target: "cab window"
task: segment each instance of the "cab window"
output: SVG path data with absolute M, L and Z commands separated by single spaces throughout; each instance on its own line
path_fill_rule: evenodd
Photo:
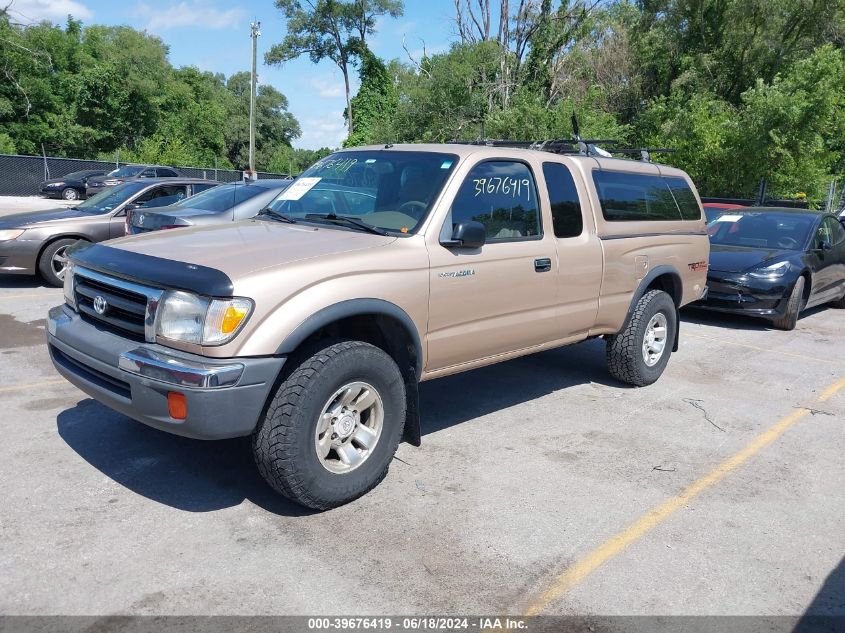
M 815 242 L 815 248 L 820 248 L 823 241 L 831 246 L 836 246 L 845 241 L 845 230 L 839 222 L 833 218 L 828 217 L 823 220 L 818 229 Z
M 540 216 L 535 183 L 531 170 L 523 163 L 515 161 L 495 160 L 480 163 L 473 168 L 464 181 L 451 207 L 450 216 L 443 233 L 451 232 L 456 224 L 472 221 L 479 222 L 486 227 L 486 242 L 499 242 L 526 239 L 536 239 L 541 236 Z
M 581 235 L 583 228 L 583 220 L 580 202 L 574 180 L 570 171 L 565 165 L 558 163 L 543 163 L 543 170 L 551 205 L 554 235 L 559 238 L 575 237 Z
M 682 216 L 667 182 L 660 175 L 594 170 L 593 176 L 605 220 L 612 222 L 637 221 L 664 221 L 681 220 Z M 697 217 L 700 218 L 700 210 Z

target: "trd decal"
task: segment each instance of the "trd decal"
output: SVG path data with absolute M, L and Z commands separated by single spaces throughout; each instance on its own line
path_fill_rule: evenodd
M 689 263 L 688 266 L 691 271 L 696 271 L 708 268 L 708 263 L 705 261 L 699 261 L 701 262 Z

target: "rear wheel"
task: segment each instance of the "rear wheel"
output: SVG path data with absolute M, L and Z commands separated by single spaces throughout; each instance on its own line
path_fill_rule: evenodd
M 38 262 L 38 269 L 44 281 L 51 285 L 61 287 L 63 284 L 64 277 L 68 262 L 67 255 L 67 248 L 79 241 L 76 237 L 57 240 L 48 245 L 42 252 Z
M 654 383 L 663 372 L 669 360 L 677 329 L 677 312 L 673 300 L 665 291 L 652 290 L 645 293 L 639 300 L 625 329 L 618 334 L 607 338 L 606 356 L 610 373 L 620 381 L 637 386 L 644 386 Z
M 789 297 L 785 313 L 781 316 L 773 319 L 772 323 L 775 328 L 788 331 L 792 330 L 796 327 L 798 318 L 803 307 L 804 297 L 805 278 L 801 275 L 794 285 Z
M 63 189 L 61 193 L 62 198 L 69 201 L 78 200 L 80 196 L 79 192 L 74 188 L 70 187 L 66 187 L 68 188 Z
M 253 453 L 261 475 L 274 489 L 291 500 L 310 508 L 324 510 L 344 504 L 364 494 L 377 485 L 385 476 L 402 434 L 405 416 L 405 389 L 400 371 L 393 359 L 381 349 L 364 342 L 333 340 L 312 348 L 291 361 L 295 364 L 279 386 L 252 438 Z

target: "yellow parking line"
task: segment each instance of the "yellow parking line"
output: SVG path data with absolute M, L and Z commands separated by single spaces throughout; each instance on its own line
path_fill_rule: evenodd
M 0 387 L 0 392 L 7 392 L 38 388 L 45 386 L 54 385 L 62 383 L 67 384 L 71 384 L 64 379 L 54 379 L 38 382 L 15 385 L 4 387 Z
M 577 585 L 606 562 L 620 553 L 633 543 L 641 538 L 704 491 L 713 486 L 778 438 L 800 420 L 810 414 L 810 409 L 803 408 L 796 410 L 779 421 L 752 441 L 744 448 L 724 461 L 709 473 L 696 481 L 676 496 L 667 500 L 623 530 L 610 538 L 554 579 L 551 585 L 527 607 L 526 615 L 537 615 L 568 591 Z M 845 379 L 841 379 L 821 392 L 818 402 L 824 402 L 845 387 Z
M 684 332 L 681 336 L 688 336 L 694 338 L 748 348 L 753 350 L 777 354 L 819 363 L 825 363 L 837 365 L 845 364 L 845 360 L 840 360 L 826 359 L 769 348 L 760 347 L 731 340 L 705 336 Z

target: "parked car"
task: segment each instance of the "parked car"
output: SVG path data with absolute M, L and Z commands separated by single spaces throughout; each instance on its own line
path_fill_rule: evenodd
M 93 177 L 88 180 L 86 191 L 87 195 L 93 195 L 113 186 L 135 179 L 146 178 L 185 178 L 183 174 L 174 168 L 151 165 L 127 165 L 122 167 L 117 168 L 102 176 Z
M 154 212 L 127 213 L 127 233 L 134 234 L 163 229 L 169 229 L 199 225 L 223 223 L 251 218 L 255 216 L 279 195 L 291 183 L 293 179 L 266 179 L 262 180 L 223 184 L 169 206 L 158 209 Z
M 678 169 L 646 162 L 513 148 L 449 144 L 380 146 L 339 151 L 311 167 L 255 219 L 179 231 L 159 231 L 73 248 L 64 287 L 65 303 L 50 310 L 47 330 L 52 361 L 61 375 L 104 404 L 153 427 L 184 436 L 209 439 L 250 435 L 259 471 L 278 492 L 303 505 L 325 510 L 366 493 L 384 477 L 401 438 L 420 444 L 418 382 L 591 338 L 604 337 L 610 373 L 619 380 L 642 387 L 658 380 L 678 343 L 678 309 L 704 294 L 709 245 L 701 206 L 690 178 Z
M 87 194 L 87 184 L 89 179 L 93 177 L 97 177 L 105 175 L 105 170 L 80 170 L 61 177 L 48 180 L 42 182 L 39 188 L 39 194 L 45 197 L 54 198 L 61 198 L 67 200 L 71 200 L 84 199 Z
M 727 203 L 718 203 L 704 202 L 703 207 L 706 219 L 708 224 L 721 214 L 731 210 L 748 208 L 748 205 L 744 205 Z
M 745 314 L 767 318 L 779 329 L 790 330 L 795 328 L 800 313 L 807 308 L 828 303 L 839 308 L 845 308 L 845 229 L 834 215 L 801 209 L 757 207 L 733 211 L 719 216 L 709 226 L 711 248 L 709 264 L 707 298 L 693 305 L 706 309 Z
M 96 195 L 73 207 L 0 216 L 0 273 L 39 275 L 50 285 L 61 286 L 67 264 L 66 249 L 77 241 L 97 242 L 125 235 L 125 213 L 128 209 L 164 206 L 214 186 L 218 182 L 195 179 L 162 179 L 146 179 L 122 184 Z

